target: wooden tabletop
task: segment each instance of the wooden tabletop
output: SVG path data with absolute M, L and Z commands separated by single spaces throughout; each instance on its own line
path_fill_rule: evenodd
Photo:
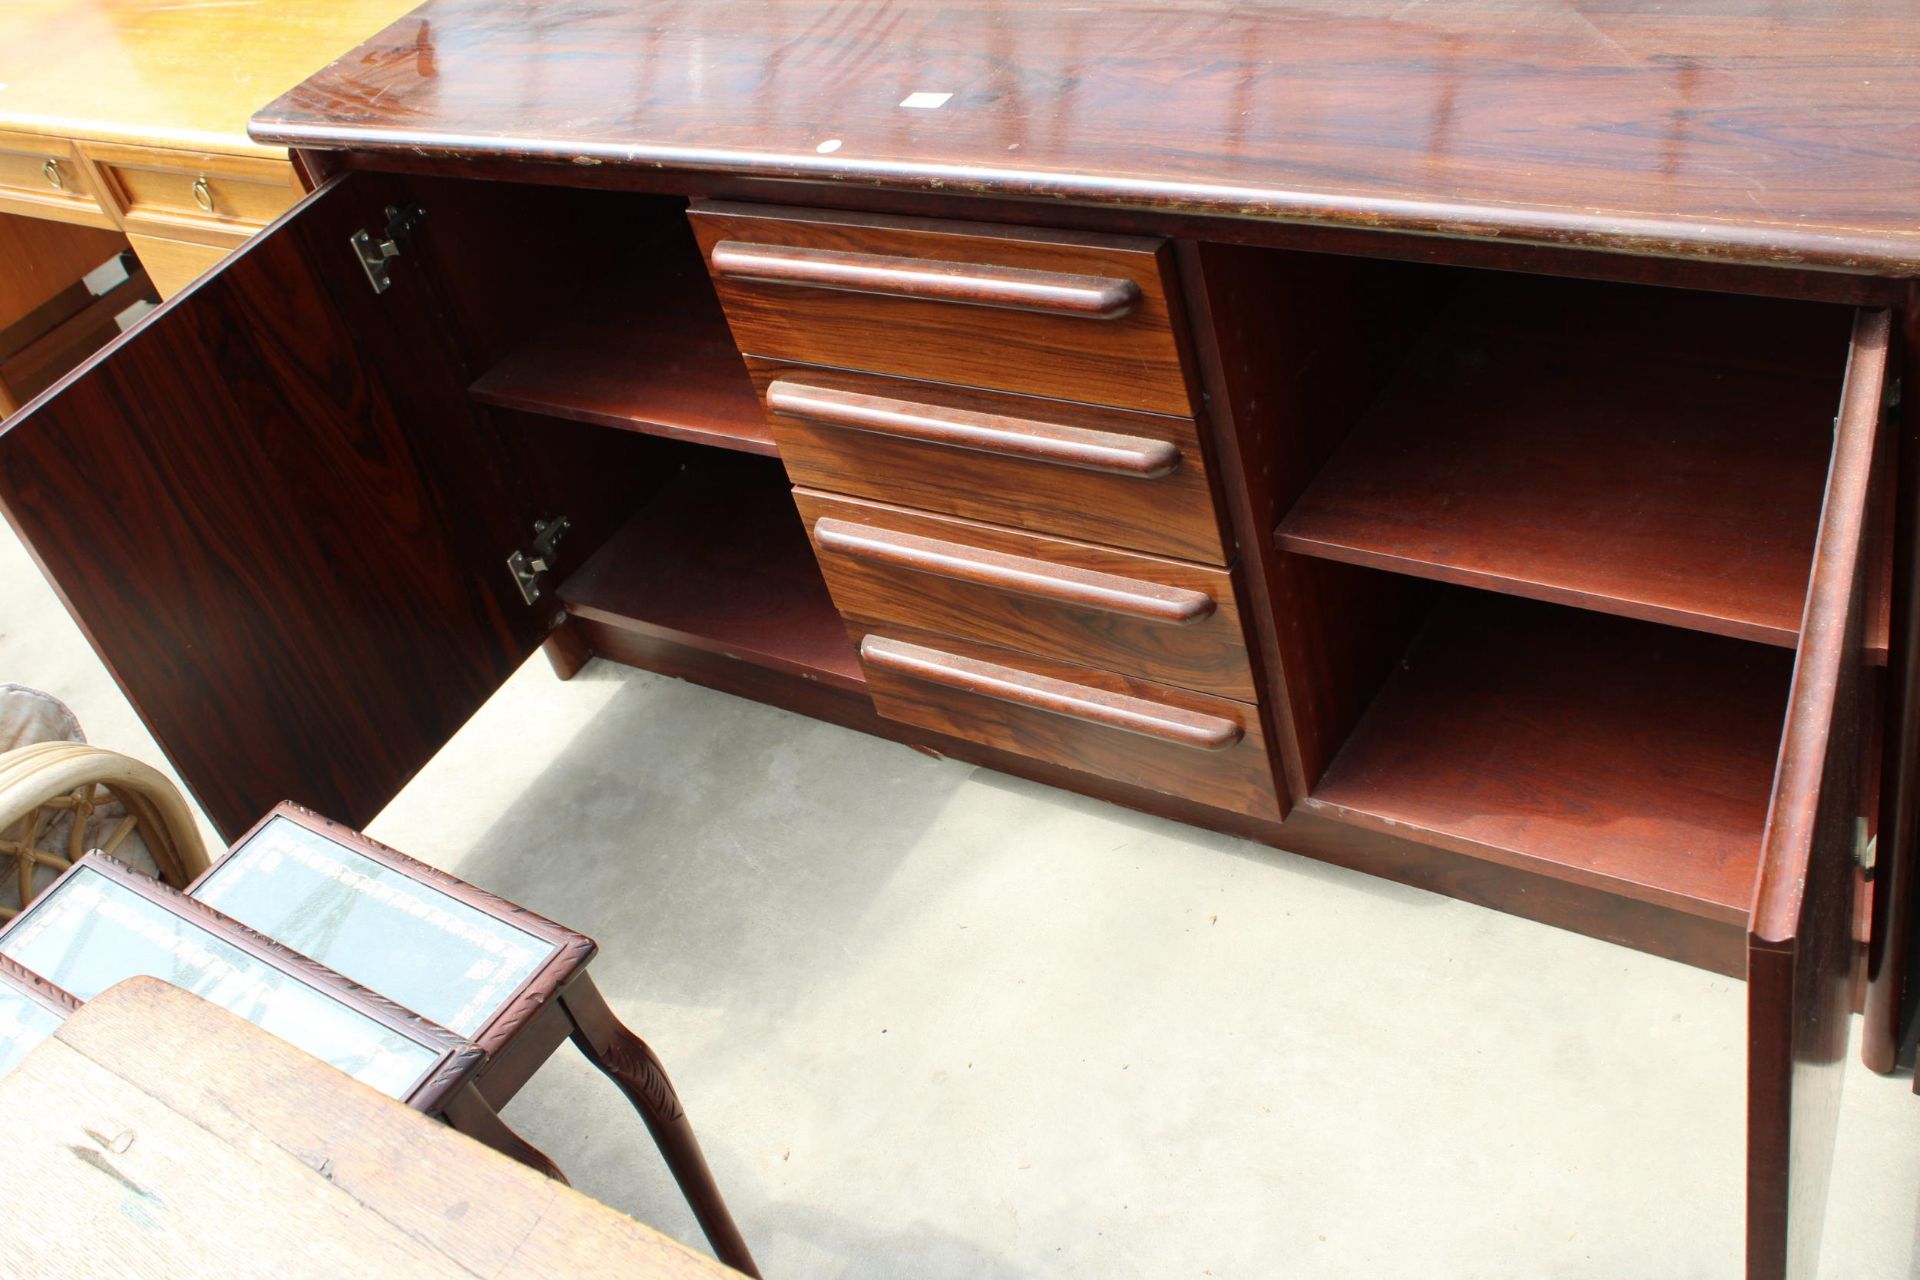
M 411 8 L 411 0 L 6 0 L 0 4 L 0 129 L 245 155 L 284 156 L 284 148 L 256 144 L 245 135 L 248 118 L 256 109 Z
M 1642 254 L 1920 276 L 1920 0 L 1595 0 L 1301 0 L 1297 2 L 1090 0 L 1068 5 L 1001 0 L 554 0 L 535 6 L 492 0 L 433 0 L 260 113 L 254 136 L 278 143 L 718 171 L 1597 247 Z
M 0 1218 L 0 1252 L 9 1275 L 251 1276 L 561 1277 L 606 1276 L 715 1280 L 737 1273 L 394 1102 L 212 1004 L 153 979 L 136 977 L 90 1001 L 0 1083 L 0 1181 L 18 1202 Z

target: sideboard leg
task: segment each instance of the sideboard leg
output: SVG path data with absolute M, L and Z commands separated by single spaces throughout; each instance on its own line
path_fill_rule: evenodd
M 614 1015 L 588 976 L 582 973 L 559 998 L 573 1026 L 572 1041 L 595 1066 L 615 1082 L 642 1117 L 719 1260 L 755 1278 L 760 1274 L 713 1178 L 690 1123 L 658 1057 Z

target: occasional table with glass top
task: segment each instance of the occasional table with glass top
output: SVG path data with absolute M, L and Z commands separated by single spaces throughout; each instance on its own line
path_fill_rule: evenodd
M 497 1112 L 566 1039 L 622 1089 L 644 1121 L 719 1259 L 750 1275 L 759 1274 L 706 1163 L 687 1115 L 653 1050 L 616 1018 L 586 972 L 597 945 L 586 937 L 297 806 L 285 803 L 271 812 L 187 890 L 188 896 L 476 1044 L 486 1057 L 458 1103 Z M 449 1107 L 448 1120 L 463 1129 L 470 1118 Z

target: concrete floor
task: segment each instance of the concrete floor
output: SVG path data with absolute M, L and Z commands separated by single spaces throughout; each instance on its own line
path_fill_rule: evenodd
M 668 1063 L 743 1228 L 769 1277 L 1732 1277 L 1740 1270 L 1743 1095 L 1743 984 L 1457 902 L 979 770 L 663 678 L 596 662 L 564 685 L 537 659 L 520 671 L 370 828 L 377 837 L 599 938 L 595 972 L 610 1001 Z M 1914 1230 L 1920 1194 L 1920 1098 L 1850 1064 L 1822 1275 L 1846 1280 L 1918 1275 Z M 699 1236 L 639 1124 L 608 1083 L 563 1051 L 506 1114 L 584 1190 L 684 1240 Z M 70 702 L 95 741 L 159 762 L 152 742 L 10 534 L 0 536 L 0 677 L 48 689 Z

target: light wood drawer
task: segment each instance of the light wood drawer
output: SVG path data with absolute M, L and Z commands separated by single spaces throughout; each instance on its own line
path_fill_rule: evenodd
M 1271 765 L 1255 706 L 1085 667 L 898 628 L 868 630 L 853 626 L 870 692 L 880 715 L 937 732 L 1227 810 L 1277 820 L 1279 815 Z
M 106 194 L 129 232 L 195 242 L 230 246 L 245 240 L 290 207 L 301 195 L 290 162 L 153 148 L 87 143 L 83 147 L 100 175 Z
M 934 631 L 1246 701 L 1257 699 L 1230 576 L 1226 570 L 948 519 L 799 489 L 794 495 L 836 605 L 850 620 Z
M 117 224 L 111 212 L 104 206 L 90 170 L 69 142 L 53 137 L 0 131 L 0 211 L 112 229 Z
M 1225 546 L 1193 419 L 1142 414 L 751 359 L 747 362 L 761 394 L 788 473 L 798 485 L 1026 530 L 1210 563 L 1226 564 Z
M 691 217 L 739 348 L 749 354 L 1166 414 L 1191 415 L 1193 408 L 1169 309 L 1166 241 L 942 222 L 711 204 L 696 207 Z

